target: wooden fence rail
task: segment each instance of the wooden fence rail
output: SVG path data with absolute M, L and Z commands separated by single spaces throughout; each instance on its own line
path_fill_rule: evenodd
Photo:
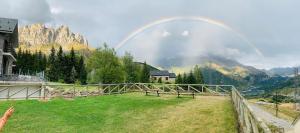
M 231 97 L 235 108 L 238 116 L 239 122 L 240 131 L 244 133 L 271 133 L 270 129 L 268 127 L 261 119 L 254 115 L 252 108 L 249 105 L 246 99 L 244 99 L 242 95 L 233 87 L 231 93 Z

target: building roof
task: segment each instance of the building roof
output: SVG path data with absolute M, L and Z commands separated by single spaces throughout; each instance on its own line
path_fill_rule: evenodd
M 169 76 L 169 72 L 167 71 L 153 70 L 155 71 L 150 71 L 150 75 L 153 76 Z
M 172 78 L 176 78 L 176 74 L 174 73 L 169 73 L 169 77 Z
M 0 18 L 0 32 L 3 33 L 13 33 L 17 27 L 18 21 L 17 19 L 16 19 Z
M 171 78 L 176 78 L 176 74 L 174 73 L 170 73 L 167 71 L 166 70 L 162 71 L 158 70 L 153 70 L 155 71 L 150 71 L 150 76 L 169 76 Z
M 11 43 L 14 48 L 18 47 L 19 42 L 18 35 L 18 21 L 17 19 L 1 18 L 0 19 L 0 34 L 6 34 L 10 43 Z

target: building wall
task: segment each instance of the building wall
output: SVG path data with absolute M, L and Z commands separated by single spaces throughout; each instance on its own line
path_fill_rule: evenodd
M 9 59 L 6 56 L 7 60 L 5 63 L 8 64 L 4 67 L 3 68 L 4 61 L 3 63 L 4 59 L 4 56 L 3 56 L 5 45 L 9 45 L 7 44 L 9 43 L 5 44 L 6 41 L 4 41 L 9 39 L 2 34 L 0 34 L 0 75 L 7 74 L 9 75 L 12 74 L 12 70 L 13 60 Z
M 175 83 L 175 78 L 169 78 L 169 76 L 152 76 L 150 77 L 151 81 L 156 82 L 158 82 L 158 79 L 161 78 L 163 83 L 169 82 L 170 83 Z M 167 78 L 169 79 L 166 79 Z

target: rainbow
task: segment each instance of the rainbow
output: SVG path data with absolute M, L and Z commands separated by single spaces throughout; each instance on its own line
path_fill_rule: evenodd
M 262 52 L 244 36 L 240 33 L 224 23 L 220 21 L 205 17 L 195 16 L 184 17 L 182 16 L 178 16 L 176 17 L 172 17 L 164 18 L 154 21 L 139 28 L 135 30 L 127 36 L 119 43 L 115 46 L 116 51 L 117 50 L 126 44 L 126 42 L 130 40 L 140 33 L 146 30 L 147 29 L 157 25 L 173 21 L 182 20 L 188 20 L 199 21 L 215 25 L 229 31 L 234 33 L 240 38 L 244 40 L 247 44 L 253 48 L 258 55 L 263 56 Z

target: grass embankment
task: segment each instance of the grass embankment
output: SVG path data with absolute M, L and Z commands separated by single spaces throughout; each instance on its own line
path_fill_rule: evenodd
M 124 132 L 170 132 L 174 133 L 178 132 L 201 133 L 232 133 L 237 132 L 233 109 L 229 97 L 205 96 L 197 96 L 195 100 L 190 97 L 180 98 L 176 98 L 176 96 L 164 96 L 160 97 L 150 96 L 145 96 L 139 93 L 128 93 L 130 94 L 101 96 L 95 97 L 77 98 L 73 100 L 55 99 L 47 102 L 43 102 L 34 100 L 22 101 L 4 101 L 0 102 L 0 112 L 3 113 L 9 106 L 13 105 L 15 108 L 15 113 L 8 122 L 3 131 L 6 132 L 28 132 L 32 133 L 37 132 Z

